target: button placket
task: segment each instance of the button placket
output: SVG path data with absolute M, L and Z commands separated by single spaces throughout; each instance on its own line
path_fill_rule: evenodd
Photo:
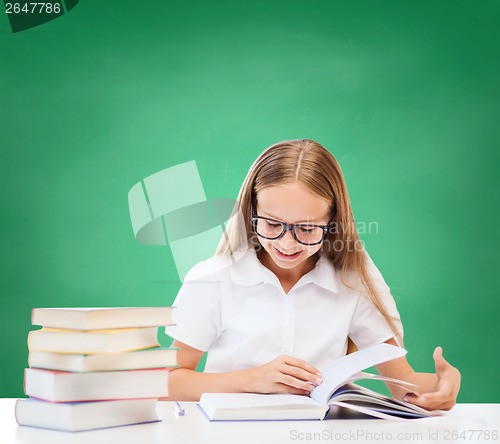
M 294 292 L 291 292 L 285 296 L 284 324 L 283 345 L 283 354 L 293 355 L 294 351 L 295 322 L 294 308 L 295 302 L 295 296 Z

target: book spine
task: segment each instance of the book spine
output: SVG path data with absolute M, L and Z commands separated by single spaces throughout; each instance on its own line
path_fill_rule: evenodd
M 26 391 L 26 375 L 27 369 L 24 369 L 23 380 L 23 391 L 26 395 L 27 394 Z

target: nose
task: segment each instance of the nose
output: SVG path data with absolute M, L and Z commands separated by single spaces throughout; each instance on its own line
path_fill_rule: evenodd
M 282 237 L 279 239 L 279 243 L 282 248 L 286 250 L 289 250 L 293 248 L 297 245 L 297 242 L 293 236 L 291 230 L 286 230 Z

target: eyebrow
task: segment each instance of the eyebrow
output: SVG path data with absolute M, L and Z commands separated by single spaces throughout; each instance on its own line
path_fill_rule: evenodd
M 315 220 L 311 220 L 306 222 L 306 221 L 294 222 L 291 224 L 311 224 L 322 225 L 319 221 Z M 262 214 L 269 218 L 274 219 L 281 222 L 284 222 L 283 220 L 265 211 L 262 211 Z M 290 222 L 285 222 L 287 223 L 289 223 Z

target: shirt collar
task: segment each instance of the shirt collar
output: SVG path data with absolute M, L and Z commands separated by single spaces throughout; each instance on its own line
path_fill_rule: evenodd
M 235 283 L 244 286 L 252 286 L 261 283 L 271 283 L 276 284 L 278 281 L 276 276 L 260 262 L 254 248 L 251 248 L 239 257 L 230 269 L 231 280 Z M 312 270 L 300 278 L 294 288 L 298 288 L 301 286 L 312 283 L 334 293 L 338 293 L 338 286 L 336 276 L 336 272 L 332 263 L 326 255 L 320 255 L 320 257 Z
M 247 286 L 252 286 L 261 283 L 271 281 L 270 277 L 266 271 L 273 273 L 263 266 L 257 257 L 256 252 L 254 248 L 250 248 L 242 254 L 241 253 L 236 257 L 236 261 L 231 268 L 230 271 L 231 280 L 238 285 Z
M 325 254 L 321 254 L 313 269 L 309 272 L 300 278 L 294 288 L 297 288 L 307 284 L 312 283 L 329 291 L 335 293 L 339 292 L 337 280 L 337 273 L 330 259 Z

